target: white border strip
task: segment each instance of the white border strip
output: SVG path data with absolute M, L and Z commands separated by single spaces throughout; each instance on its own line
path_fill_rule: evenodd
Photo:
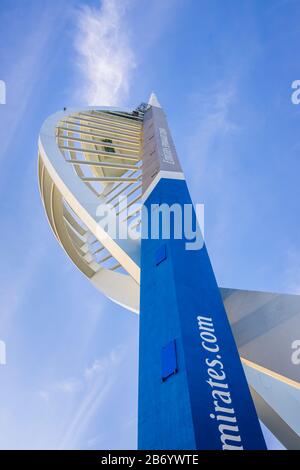
M 158 172 L 158 173 L 155 177 L 142 196 L 142 200 L 144 204 L 145 202 L 154 189 L 158 183 L 162 178 L 170 179 L 185 180 L 185 177 L 183 172 L 178 172 L 162 170 Z

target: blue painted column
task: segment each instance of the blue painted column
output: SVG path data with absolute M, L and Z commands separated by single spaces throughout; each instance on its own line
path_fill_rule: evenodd
M 265 449 L 265 443 L 224 307 L 205 245 L 199 250 L 186 250 L 186 239 L 174 239 L 171 223 L 171 239 L 163 239 L 161 232 L 157 239 L 146 238 L 142 239 L 141 260 L 140 346 L 139 361 L 139 394 L 138 449 Z M 151 204 L 192 204 L 185 179 L 160 177 L 144 202 L 150 214 Z M 150 108 L 151 128 L 156 136 L 154 113 Z M 163 137 L 163 146 L 168 145 Z M 154 140 L 146 135 L 145 139 Z

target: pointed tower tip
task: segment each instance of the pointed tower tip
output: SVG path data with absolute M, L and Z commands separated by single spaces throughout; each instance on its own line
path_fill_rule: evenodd
M 158 100 L 156 95 L 152 92 L 149 99 L 148 103 L 149 105 L 161 108 L 161 106 Z

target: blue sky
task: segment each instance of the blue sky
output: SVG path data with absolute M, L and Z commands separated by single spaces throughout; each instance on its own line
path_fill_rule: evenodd
M 300 77 L 299 63 L 300 13 L 299 2 L 291 0 L 226 0 L 106 0 L 102 2 L 94 0 L 2 0 L 0 7 L 0 79 L 5 80 L 7 88 L 7 105 L 0 105 L 0 193 L 1 234 L 0 307 L 0 338 L 7 344 L 7 366 L 0 366 L 0 448 L 136 448 L 138 317 L 111 303 L 94 289 L 66 256 L 52 235 L 40 201 L 37 183 L 37 142 L 40 126 L 48 115 L 66 106 L 104 105 L 137 106 L 154 90 L 165 108 L 194 202 L 205 203 L 205 238 L 220 286 L 295 293 L 300 293 L 299 192 L 299 154 L 300 108 L 291 102 L 291 83 Z

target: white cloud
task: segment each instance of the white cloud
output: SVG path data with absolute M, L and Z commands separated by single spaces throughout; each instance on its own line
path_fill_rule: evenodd
M 77 24 L 77 31 L 75 41 L 75 48 L 78 54 L 78 65 L 81 72 L 82 82 L 80 86 L 80 97 L 87 105 L 119 105 L 123 103 L 128 95 L 129 85 L 131 73 L 135 66 L 134 54 L 130 46 L 124 15 L 129 2 L 122 0 L 103 0 L 99 8 L 84 6 L 78 11 Z
M 101 370 L 105 369 L 105 365 L 103 362 L 103 360 L 97 359 L 96 359 L 90 367 L 86 368 L 85 372 L 84 374 L 87 379 L 90 380 L 96 375 L 101 372 Z
M 46 389 L 40 389 L 37 393 L 40 398 L 46 402 L 50 402 L 50 399 L 57 398 L 57 393 L 62 394 L 70 395 L 75 393 L 81 390 L 82 386 L 82 381 L 73 377 L 66 378 L 54 382 Z
M 77 379 L 73 378 L 68 378 L 70 379 L 65 379 L 57 383 L 57 388 L 61 391 L 68 394 L 72 393 L 77 390 L 80 386 L 80 382 Z
M 40 399 L 51 412 L 55 409 L 60 413 L 60 418 L 61 424 L 59 434 L 56 427 L 54 448 L 67 449 L 75 449 L 81 447 L 82 439 L 88 429 L 91 422 L 97 414 L 101 420 L 101 410 L 104 410 L 111 389 L 114 385 L 118 377 L 116 371 L 124 359 L 125 347 L 119 347 L 100 358 L 96 359 L 90 364 L 76 377 L 68 377 L 57 380 L 53 380 L 47 384 L 47 386 L 36 391 L 37 395 Z M 104 435 L 98 432 L 97 436 L 87 438 L 87 446 L 90 448 L 99 444 L 99 440 Z
M 234 158 L 234 156 L 226 155 L 224 148 L 228 149 L 232 136 L 242 128 L 231 118 L 231 108 L 236 97 L 236 87 L 231 83 L 222 83 L 205 93 L 190 94 L 190 99 L 193 104 L 193 114 L 191 117 L 193 124 L 192 131 L 188 139 L 188 146 L 189 160 L 185 163 L 185 168 L 190 177 L 190 183 L 192 194 L 195 190 L 196 201 L 200 202 L 197 196 L 199 189 L 204 195 L 206 189 L 210 195 L 214 192 L 215 196 L 222 194 L 222 200 L 226 210 L 226 203 L 223 193 L 223 189 L 224 174 L 228 178 L 228 166 L 230 158 Z M 218 219 L 218 224 L 221 224 L 220 213 Z M 224 211 L 224 220 L 227 216 Z M 221 233 L 218 225 L 218 233 Z
M 13 60 L 10 61 L 9 67 L 5 70 L 6 94 L 6 104 L 2 109 L 6 125 L 0 127 L 0 134 L 1 142 L 0 155 L 3 159 L 6 152 L 17 131 L 21 127 L 24 116 L 28 111 L 28 107 L 33 105 L 34 99 L 34 92 L 43 72 L 43 59 L 50 41 L 58 32 L 62 28 L 67 17 L 66 13 L 69 9 L 64 2 L 58 1 L 54 7 L 54 3 L 48 6 L 43 4 L 43 10 L 30 34 L 29 35 L 27 29 L 23 35 L 22 45 L 14 49 Z M 20 25 L 18 16 L 14 10 L 8 12 L 8 19 L 11 23 L 11 28 L 13 32 L 12 37 L 17 36 L 20 30 Z M 63 9 L 66 15 L 61 15 Z M 2 172 L 1 178 L 5 177 Z
M 232 121 L 229 115 L 231 106 L 234 100 L 236 92 L 235 87 L 230 84 L 221 86 L 216 90 L 210 91 L 204 94 L 195 94 L 191 95 L 191 100 L 194 104 L 196 111 L 194 131 L 191 144 L 192 156 L 199 161 L 199 149 L 201 153 L 201 161 L 211 160 L 213 146 L 223 137 L 237 130 L 239 127 L 236 123 Z
M 191 118 L 193 125 L 187 138 L 187 143 L 189 159 L 183 162 L 193 200 L 198 203 L 203 202 L 209 206 L 207 211 L 205 207 L 205 235 L 212 261 L 218 277 L 222 280 L 222 275 L 226 273 L 227 266 L 226 253 L 224 247 L 232 235 L 232 206 L 231 202 L 232 192 L 224 191 L 224 181 L 227 187 L 233 187 L 236 183 L 232 174 L 232 168 L 236 168 L 237 154 L 231 146 L 234 136 L 242 130 L 241 124 L 235 121 L 232 111 L 238 92 L 237 81 L 234 77 L 231 81 L 221 79 L 200 93 L 192 93 L 189 97 L 192 111 Z M 212 218 L 209 214 L 216 214 Z
M 93 450 L 97 450 L 99 443 L 100 442 L 101 442 L 104 436 L 103 433 L 99 433 L 87 440 L 87 448 Z
M 67 425 L 65 432 L 60 444 L 60 449 L 72 449 L 76 448 L 81 435 L 84 433 L 90 421 L 95 415 L 101 406 L 103 406 L 108 393 L 115 381 L 116 377 L 111 373 L 121 362 L 124 355 L 124 351 L 121 347 L 112 352 L 108 355 L 100 359 L 96 359 L 93 364 L 85 369 L 81 382 L 85 387 L 85 391 L 82 397 L 81 402 L 76 404 L 76 411 Z

